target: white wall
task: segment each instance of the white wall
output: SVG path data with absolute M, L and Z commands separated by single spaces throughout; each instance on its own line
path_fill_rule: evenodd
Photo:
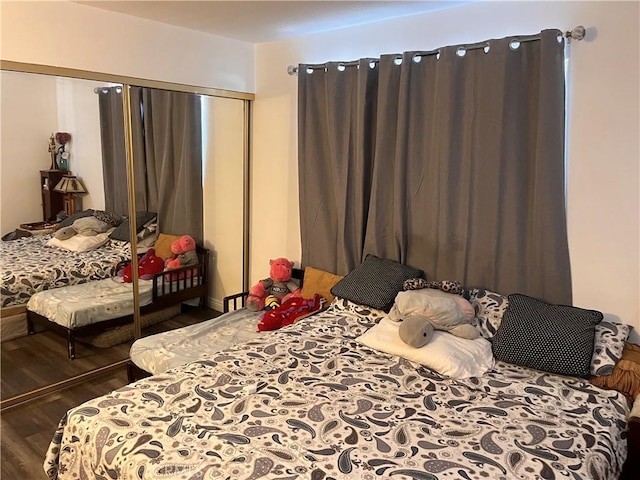
M 290 64 L 345 60 L 409 50 L 422 50 L 518 34 L 535 33 L 546 28 L 570 29 L 577 25 L 589 27 L 587 39 L 572 44 L 570 51 L 568 170 L 568 225 L 575 305 L 601 310 L 609 316 L 634 326 L 633 340 L 640 343 L 640 287 L 639 110 L 640 6 L 637 2 L 484 2 L 447 10 L 259 45 L 256 51 L 256 98 L 254 111 L 251 270 L 252 283 L 267 275 L 269 258 L 285 256 L 299 262 L 301 255 L 298 206 L 296 78 L 287 75 L 286 68 Z M 273 224 L 274 205 L 279 213 L 277 225 Z
M 244 101 L 235 99 L 206 97 L 203 100 L 203 112 L 205 136 L 204 146 L 203 185 L 204 209 L 204 246 L 210 250 L 211 254 L 210 284 L 212 288 L 209 294 L 212 299 L 211 303 L 216 310 L 223 311 L 223 297 L 243 291 L 243 218 L 244 196 L 243 192 L 244 172 Z
M 103 210 L 105 206 L 99 114 L 99 106 L 98 97 L 93 88 L 104 86 L 105 82 L 97 82 L 78 79 L 60 77 L 55 79 L 57 87 L 58 117 L 57 131 L 68 132 L 71 136 L 71 140 L 66 149 L 70 155 L 68 169 L 82 181 L 88 193 L 80 196 L 80 208 Z
M 1 3 L 1 55 L 3 60 L 7 60 L 79 69 L 147 79 L 248 92 L 254 91 L 254 48 L 252 44 L 172 26 L 66 1 L 3 1 Z
M 70 157 L 69 168 L 84 184 L 89 194 L 80 196 L 81 208 L 105 209 L 98 103 L 94 88 L 105 84 L 86 80 L 17 72 L 1 71 L 0 76 L 2 123 L 2 140 L 0 152 L 0 182 L 1 198 L 0 231 L 3 235 L 17 228 L 20 224 L 42 221 L 42 199 L 39 184 L 39 171 L 49 169 L 52 160 L 48 151 L 48 140 L 52 133 L 63 131 L 71 134 L 71 141 L 67 147 Z
M 51 164 L 51 157 L 48 151 L 48 143 L 51 133 L 57 131 L 57 96 L 55 78 L 38 75 L 26 76 L 20 73 L 2 72 L 0 78 L 0 101 L 1 123 L 0 154 L 0 234 L 3 235 L 16 229 L 20 224 L 43 221 L 42 199 L 40 187 L 40 170 L 48 170 Z M 32 113 L 39 112 L 38 116 Z

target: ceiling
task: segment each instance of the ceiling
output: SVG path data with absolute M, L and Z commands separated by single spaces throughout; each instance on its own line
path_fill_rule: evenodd
M 203 1 L 91 1 L 75 1 L 93 7 L 120 13 L 252 43 L 262 43 L 381 20 L 451 8 L 478 0 L 408 1 Z

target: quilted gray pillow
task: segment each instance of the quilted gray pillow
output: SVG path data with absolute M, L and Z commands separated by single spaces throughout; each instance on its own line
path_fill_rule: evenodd
M 600 376 L 607 376 L 611 375 L 616 364 L 621 358 L 625 343 L 629 335 L 632 328 L 630 325 L 614 323 L 603 321 L 595 326 L 595 338 L 593 355 L 591 361 L 590 374 Z
M 552 373 L 583 377 L 588 377 L 594 345 L 595 327 L 604 317 L 601 312 L 569 306 L 555 305 L 520 294 L 512 294 L 508 296 L 509 304 L 501 323 L 493 339 L 492 346 L 495 359 Z
M 392 305 L 396 295 L 403 290 L 403 281 L 412 278 L 424 277 L 424 271 L 391 260 L 385 259 L 369 254 L 365 258 L 364 262 L 332 287 L 331 292 L 334 296 L 349 300 L 356 303 L 388 312 Z

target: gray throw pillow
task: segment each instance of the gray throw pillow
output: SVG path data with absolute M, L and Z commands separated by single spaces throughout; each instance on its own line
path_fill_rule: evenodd
M 125 241 L 130 241 L 130 236 L 129 232 L 130 228 L 130 223 L 128 218 L 125 218 L 120 224 L 109 236 L 111 239 Z M 153 212 L 140 211 L 136 213 L 136 230 L 138 234 L 150 220 L 156 218 L 157 214 Z
M 388 312 L 393 304 L 396 295 L 403 290 L 404 281 L 411 278 L 424 277 L 424 271 L 391 260 L 385 259 L 369 254 L 365 258 L 364 262 L 332 287 L 331 292 L 334 296 L 349 300 L 356 303 Z
M 492 342 L 493 353 L 496 359 L 515 364 L 557 374 L 588 378 L 593 350 L 595 334 L 595 326 L 604 318 L 600 311 L 582 309 L 577 307 L 552 304 L 520 294 L 510 294 L 508 298 L 509 304 Z

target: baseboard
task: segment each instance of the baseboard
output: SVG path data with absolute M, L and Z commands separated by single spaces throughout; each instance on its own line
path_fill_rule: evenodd
M 210 308 L 219 312 L 223 312 L 224 305 L 222 299 L 212 298 L 213 297 L 208 297 L 207 302 L 207 306 Z

